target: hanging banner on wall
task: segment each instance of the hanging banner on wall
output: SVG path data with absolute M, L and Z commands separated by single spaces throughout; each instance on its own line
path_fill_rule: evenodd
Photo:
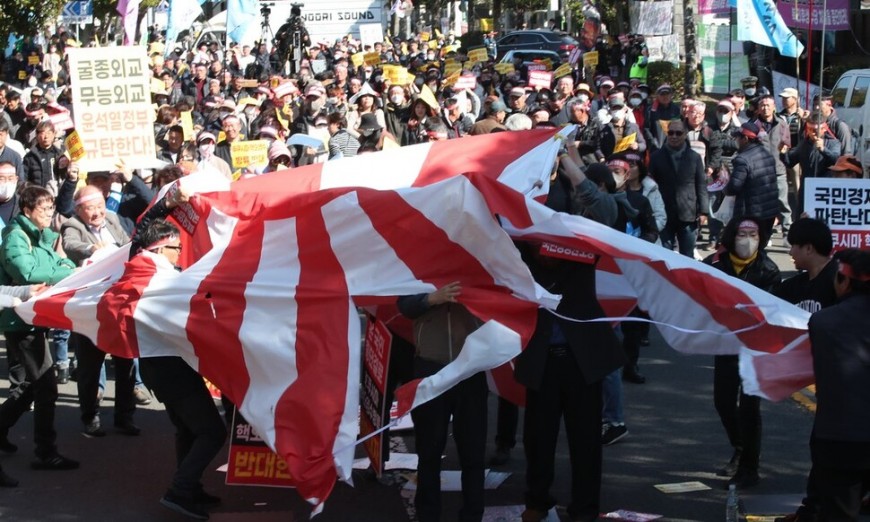
M 664 35 L 671 35 L 673 31 L 674 5 L 672 0 L 654 1 L 635 1 L 629 2 L 629 13 L 632 31 L 633 33 L 647 36 Z

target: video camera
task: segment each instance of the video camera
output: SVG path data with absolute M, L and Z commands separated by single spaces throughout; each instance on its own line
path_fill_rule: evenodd
M 263 2 L 261 5 L 260 11 L 264 18 L 268 18 L 271 13 L 271 8 L 275 6 L 274 2 Z

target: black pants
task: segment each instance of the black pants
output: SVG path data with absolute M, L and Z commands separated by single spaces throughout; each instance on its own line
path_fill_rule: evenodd
M 82 420 L 86 425 L 99 415 L 99 407 L 97 399 L 101 369 L 106 357 L 106 353 L 96 347 L 90 339 L 77 333 L 72 333 L 69 343 L 74 348 L 78 362 L 78 369 L 77 388 Z M 113 356 L 116 387 L 116 394 L 114 410 L 114 423 L 118 425 L 132 421 L 136 406 L 134 396 L 135 376 L 134 372 L 133 359 L 124 358 Z
M 571 502 L 568 507 L 570 517 L 596 520 L 599 512 L 602 466 L 601 429 L 602 395 L 600 382 L 586 383 L 574 359 L 568 351 L 558 356 L 550 352 L 541 388 L 537 390 L 527 389 L 527 400 L 524 424 L 524 446 L 527 462 L 526 487 L 526 507 L 546 512 L 556 504 L 556 499 L 550 495 L 550 489 L 554 481 L 554 462 L 560 424 L 564 417 L 571 464 Z
M 414 424 L 416 451 L 418 455 L 418 480 L 415 501 L 417 517 L 420 522 L 437 522 L 441 520 L 441 504 L 440 477 L 442 456 L 446 445 L 451 414 L 453 418 L 453 436 L 457 447 L 462 475 L 463 504 L 457 517 L 449 519 L 464 522 L 478 522 L 482 520 L 484 509 L 485 454 L 487 422 L 487 397 L 488 391 L 485 374 L 481 372 L 468 378 L 438 397 L 414 409 L 411 413 Z
M 140 369 L 144 382 L 164 405 L 170 420 L 176 428 L 175 441 L 177 468 L 172 480 L 170 489 L 175 494 L 188 497 L 202 488 L 201 477 L 206 468 L 223 447 L 227 434 L 227 429 L 201 376 L 178 357 L 152 357 L 140 359 Z
M 46 331 L 41 328 L 31 332 L 5 332 L 10 361 L 17 361 L 17 366 L 12 364 L 10 376 L 15 375 L 18 381 L 23 375 L 24 380 L 11 388 L 9 397 L 0 407 L 0 435 L 5 435 L 24 413 L 30 410 L 30 405 L 34 404 L 34 439 L 36 456 L 40 458 L 49 458 L 57 453 L 54 423 L 56 403 L 58 396 L 56 373 L 52 366 L 52 360 L 45 335 Z
M 739 372 L 739 360 L 737 355 L 715 356 L 714 371 L 714 404 L 732 447 L 743 449 L 737 469 L 749 472 L 758 472 L 761 445 L 762 425 L 760 409 L 760 398 L 742 393 L 742 384 Z
M 623 348 L 629 361 L 627 366 L 633 371 L 638 362 L 639 358 L 641 339 L 649 336 L 649 323 L 627 321 L 620 324 L 623 335 Z M 632 317 L 639 317 L 649 319 L 649 315 L 636 308 L 629 314 Z
M 498 397 L 497 424 L 497 432 L 495 436 L 495 441 L 497 449 L 502 450 L 509 450 L 515 447 L 519 413 L 519 407 L 506 399 Z

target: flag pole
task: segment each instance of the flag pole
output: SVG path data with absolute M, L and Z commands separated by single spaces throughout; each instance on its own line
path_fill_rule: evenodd
M 729 4 L 729 48 L 728 79 L 728 94 L 731 90 L 732 72 L 732 54 L 733 32 L 733 24 L 734 8 L 730 6 L 730 1 Z
M 799 60 L 800 58 L 799 54 L 796 58 L 796 84 L 795 86 L 799 94 L 800 66 Z M 798 0 L 794 0 L 794 10 L 792 18 L 793 20 L 798 18 Z M 799 102 L 799 95 L 798 96 L 798 104 Z
M 806 79 L 807 87 L 806 85 L 805 105 L 808 111 L 811 107 L 810 91 L 813 47 L 812 31 L 813 25 L 813 18 L 814 4 L 813 0 L 810 0 L 809 5 L 808 31 L 807 54 L 807 66 Z

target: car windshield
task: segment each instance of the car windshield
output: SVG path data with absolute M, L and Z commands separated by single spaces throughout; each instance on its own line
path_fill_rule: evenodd
M 563 35 L 560 39 L 562 43 L 572 45 L 578 45 L 578 41 L 572 37 L 568 35 Z

